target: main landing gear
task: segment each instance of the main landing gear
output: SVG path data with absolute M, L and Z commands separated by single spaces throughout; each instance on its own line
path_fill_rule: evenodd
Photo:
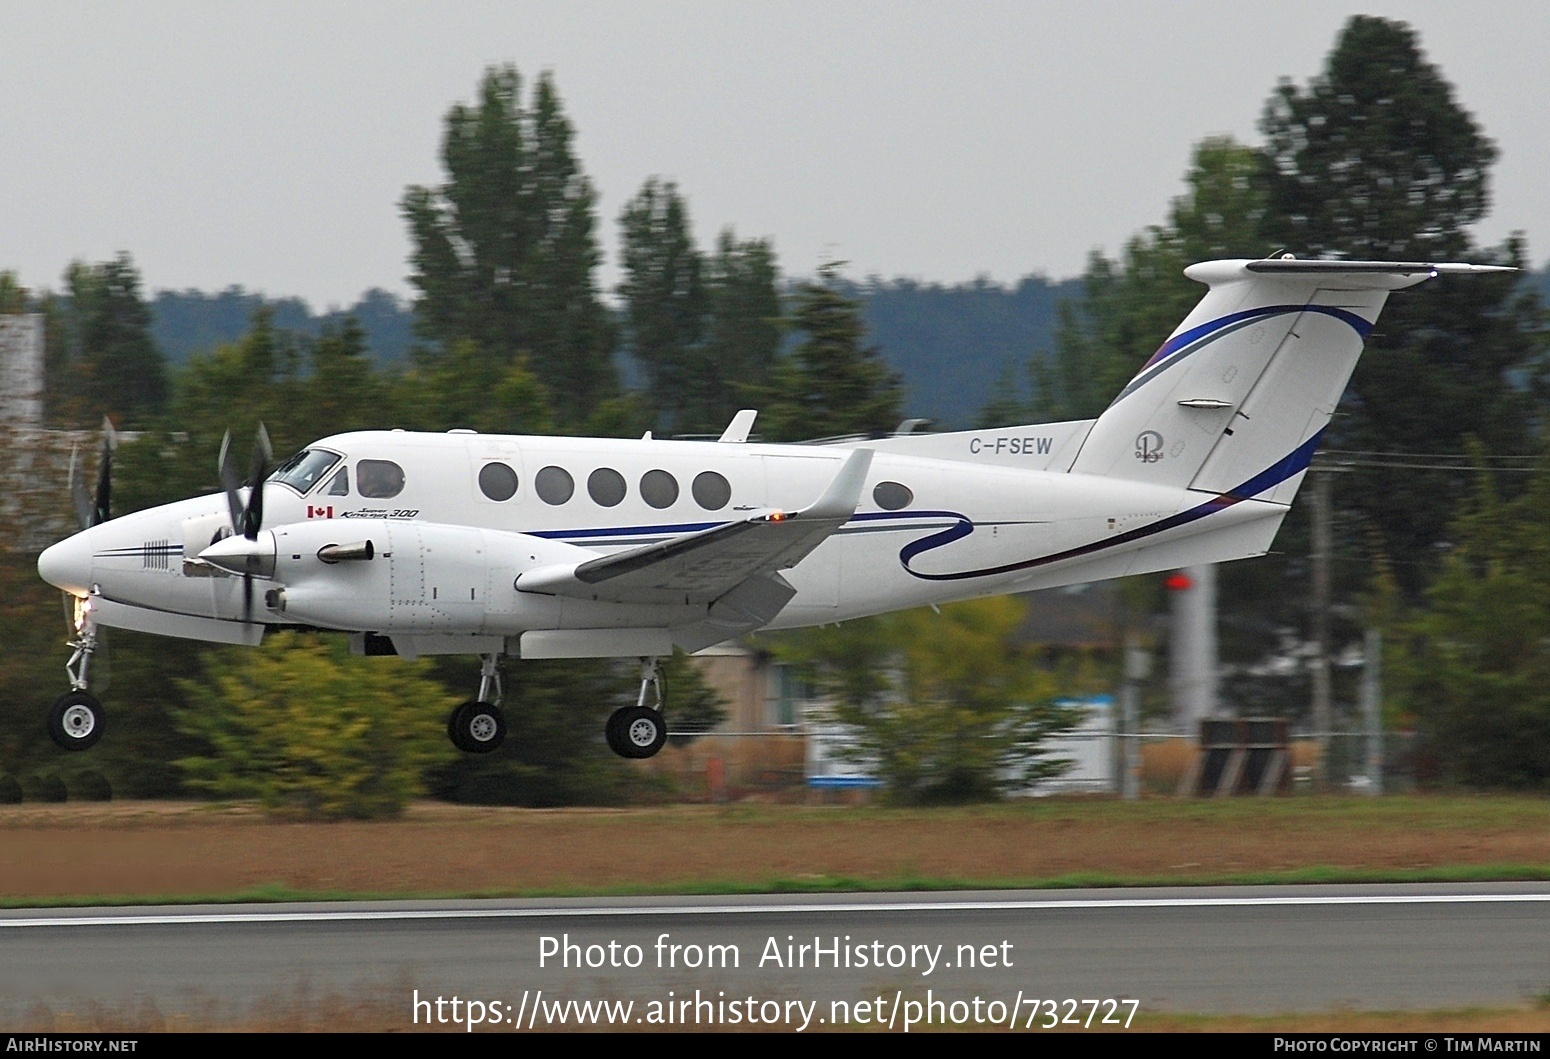
M 90 615 L 89 600 L 75 599 L 72 617 L 77 636 L 67 643 L 74 651 L 65 666 L 72 690 L 56 699 L 50 710 L 47 727 L 52 740 L 61 748 L 71 751 L 81 751 L 90 748 L 101 738 L 104 726 L 104 717 L 101 703 L 87 691 L 90 660 L 97 647 L 97 631 Z
M 636 705 L 623 707 L 613 712 L 605 726 L 605 736 L 610 749 L 623 758 L 642 759 L 654 756 L 665 744 L 668 732 L 663 713 L 665 696 L 658 658 L 642 659 L 640 691 Z M 654 705 L 648 706 L 646 702 L 648 689 L 654 692 Z
M 448 734 L 451 741 L 459 750 L 469 753 L 484 754 L 495 750 L 503 743 L 507 729 L 507 724 L 500 706 L 503 699 L 503 689 L 495 654 L 481 655 L 481 680 L 477 699 L 454 708 L 448 720 Z

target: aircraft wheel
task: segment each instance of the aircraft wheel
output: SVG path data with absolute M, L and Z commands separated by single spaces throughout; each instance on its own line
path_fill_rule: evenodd
M 48 730 L 52 740 L 61 748 L 72 751 L 83 751 L 94 745 L 101 737 L 104 725 L 104 717 L 101 705 L 95 697 L 84 691 L 73 691 L 61 696 L 55 701 L 49 713 Z
M 502 711 L 497 707 L 483 702 L 468 702 L 457 708 L 449 719 L 448 729 L 451 740 L 457 748 L 467 753 L 488 753 L 497 749 L 505 738 L 507 726 Z
M 611 716 L 605 731 L 611 748 L 622 757 L 640 759 L 653 757 L 665 744 L 668 732 L 662 712 L 643 706 L 631 706 L 619 709 Z
M 610 750 L 622 757 L 629 757 L 628 753 L 624 743 L 624 735 L 620 723 L 624 716 L 630 712 L 631 707 L 622 707 L 612 712 L 605 723 L 605 740 Z

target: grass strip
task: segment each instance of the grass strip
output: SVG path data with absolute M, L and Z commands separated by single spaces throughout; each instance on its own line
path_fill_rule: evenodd
M 846 876 L 817 876 L 756 881 L 730 880 L 687 880 L 674 883 L 428 891 L 364 891 L 300 889 L 277 883 L 246 887 L 230 891 L 182 894 L 97 894 L 0 898 L 0 908 L 9 909 L 360 901 L 673 896 L 746 896 L 764 894 L 836 894 L 849 893 L 1099 889 L 1135 887 L 1181 887 L 1396 883 L 1520 882 L 1550 880 L 1550 865 L 1487 864 L 1398 869 L 1321 866 L 1243 873 L 1165 874 L 1124 875 L 1096 872 L 1023 879 L 904 876 L 861 878 Z

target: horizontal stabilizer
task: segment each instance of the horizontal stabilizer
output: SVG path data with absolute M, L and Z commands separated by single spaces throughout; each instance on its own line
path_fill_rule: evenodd
M 1471 275 L 1514 271 L 1503 266 L 1461 263 L 1303 260 L 1287 257 L 1206 261 L 1188 266 L 1184 275 L 1209 287 L 1202 300 L 1144 364 L 1091 428 L 1071 466 L 1072 472 L 1240 497 L 1257 496 L 1288 505 L 1390 293 L 1444 274 Z
M 1248 272 L 1262 274 L 1306 275 L 1373 274 L 1402 275 L 1421 275 L 1428 278 L 1444 274 L 1479 274 L 1518 271 L 1513 267 L 1452 262 L 1438 263 L 1319 260 L 1302 260 L 1291 258 L 1275 258 L 1249 261 L 1243 266 Z

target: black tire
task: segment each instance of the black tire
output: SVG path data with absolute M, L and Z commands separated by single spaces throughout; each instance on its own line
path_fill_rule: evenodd
M 459 707 L 453 714 L 449 722 L 449 733 L 455 746 L 467 753 L 481 754 L 493 752 L 501 745 L 505 738 L 507 727 L 502 711 L 497 707 L 483 702 L 469 702 Z
M 610 725 L 612 739 L 616 741 L 615 752 L 626 758 L 635 759 L 649 758 L 658 753 L 666 742 L 668 734 L 664 716 L 661 712 L 644 706 L 630 706 L 615 712 Z
M 68 751 L 83 751 L 94 745 L 101 737 L 104 726 L 104 717 L 101 705 L 95 697 L 84 691 L 73 691 L 59 697 L 51 708 L 48 719 L 48 731 L 55 744 Z
M 472 703 L 463 703 L 453 708 L 448 717 L 447 726 L 447 734 L 454 747 L 463 752 L 471 752 L 463 744 L 459 736 L 458 722 L 460 713 L 467 707 L 473 705 Z
M 633 707 L 621 707 L 610 714 L 605 724 L 605 739 L 609 749 L 617 755 L 623 757 L 630 757 L 624 744 L 624 736 L 621 724 L 624 717 L 629 714 Z

